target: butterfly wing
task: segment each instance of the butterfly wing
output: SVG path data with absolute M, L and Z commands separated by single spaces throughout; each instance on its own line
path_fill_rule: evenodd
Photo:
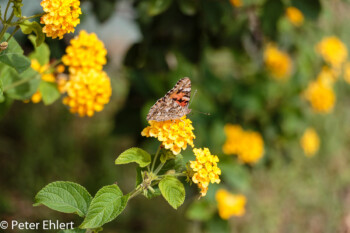
M 187 114 L 191 111 L 188 107 L 189 102 L 191 93 L 191 83 L 190 79 L 186 77 L 187 78 L 180 79 L 170 91 L 163 97 L 156 102 L 151 108 L 147 116 L 147 120 L 162 121 L 170 120 L 174 119 L 178 119 Z

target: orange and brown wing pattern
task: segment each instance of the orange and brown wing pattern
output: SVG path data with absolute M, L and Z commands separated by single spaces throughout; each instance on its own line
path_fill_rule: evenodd
M 178 119 L 187 114 L 191 112 L 191 110 L 187 108 L 189 103 L 191 92 L 191 83 L 190 79 L 186 77 L 187 78 L 180 79 L 170 91 L 163 97 L 156 102 L 151 108 L 147 116 L 147 120 L 160 121 L 164 121 L 169 120 Z

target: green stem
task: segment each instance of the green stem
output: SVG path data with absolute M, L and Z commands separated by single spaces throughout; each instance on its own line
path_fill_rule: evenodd
M 177 177 L 188 176 L 186 174 L 182 173 L 176 173 L 172 174 L 168 174 L 156 176 L 159 178 L 162 178 L 166 176 L 172 176 Z
M 127 200 L 129 200 L 136 196 L 142 192 L 142 188 L 140 187 L 137 188 L 131 192 L 129 194 L 129 199 Z
M 17 21 L 10 24 L 10 26 L 14 26 L 19 24 L 25 21 L 26 20 L 32 19 L 35 18 L 40 17 L 46 14 L 47 13 L 39 13 L 41 14 L 37 14 L 32 16 L 26 17 L 22 17 L 18 20 Z
M 6 19 L 9 6 L 10 6 L 11 0 L 9 0 L 7 4 L 6 9 L 4 15 L 4 21 L 8 21 Z
M 159 165 L 154 172 L 155 175 L 157 175 L 164 165 L 166 163 L 160 163 Z
M 154 167 L 159 154 L 161 147 L 161 145 L 159 146 L 154 158 L 151 169 L 152 173 L 154 171 Z
M 5 92 L 11 89 L 23 84 L 32 80 L 38 77 L 39 77 L 39 75 L 35 75 L 30 77 L 29 77 L 25 79 L 22 79 L 9 85 L 4 87 L 3 90 L 3 92 Z
M 19 29 L 21 27 L 17 26 L 16 27 L 9 37 L 6 41 L 9 42 L 9 41 L 13 36 Z

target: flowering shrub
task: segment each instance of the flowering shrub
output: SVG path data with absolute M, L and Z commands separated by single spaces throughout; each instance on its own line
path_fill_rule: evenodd
M 310 157 L 314 155 L 319 150 L 320 140 L 318 135 L 314 128 L 307 128 L 304 133 L 300 141 L 301 146 L 306 156 Z
M 288 79 L 290 76 L 292 68 L 292 63 L 290 58 L 287 53 L 284 52 L 280 50 L 275 46 L 277 45 L 269 44 L 268 44 L 264 52 L 264 58 L 265 64 L 268 70 L 275 79 L 282 80 Z

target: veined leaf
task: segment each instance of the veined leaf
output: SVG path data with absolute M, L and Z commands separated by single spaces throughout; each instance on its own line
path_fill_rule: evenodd
M 151 163 L 151 155 L 147 152 L 139 148 L 133 147 L 135 148 L 131 148 L 125 151 L 121 154 L 119 156 L 115 161 L 115 164 L 125 164 L 129 163 L 134 162 L 138 163 L 140 167 L 144 167 Z
M 35 202 L 34 206 L 44 205 L 54 210 L 65 213 L 75 213 L 82 217 L 86 215 L 92 198 L 88 191 L 82 186 L 78 184 L 71 182 L 58 181 L 49 184 L 39 191 L 35 198 Z
M 42 66 L 48 64 L 50 60 L 50 50 L 48 46 L 45 42 L 42 43 L 38 46 L 36 42 L 37 38 L 36 36 L 32 35 L 31 34 L 28 38 L 32 43 L 35 49 L 34 52 L 30 53 L 29 56 L 32 59 L 36 59 L 39 63 Z
M 176 177 L 170 176 L 166 176 L 160 181 L 159 186 L 161 193 L 163 196 L 171 206 L 175 209 L 182 205 L 185 199 L 185 190 L 183 185 Z
M 39 87 L 40 92 L 42 96 L 43 101 L 45 105 L 50 105 L 60 97 L 60 93 L 58 89 L 56 84 L 51 82 L 41 81 Z

